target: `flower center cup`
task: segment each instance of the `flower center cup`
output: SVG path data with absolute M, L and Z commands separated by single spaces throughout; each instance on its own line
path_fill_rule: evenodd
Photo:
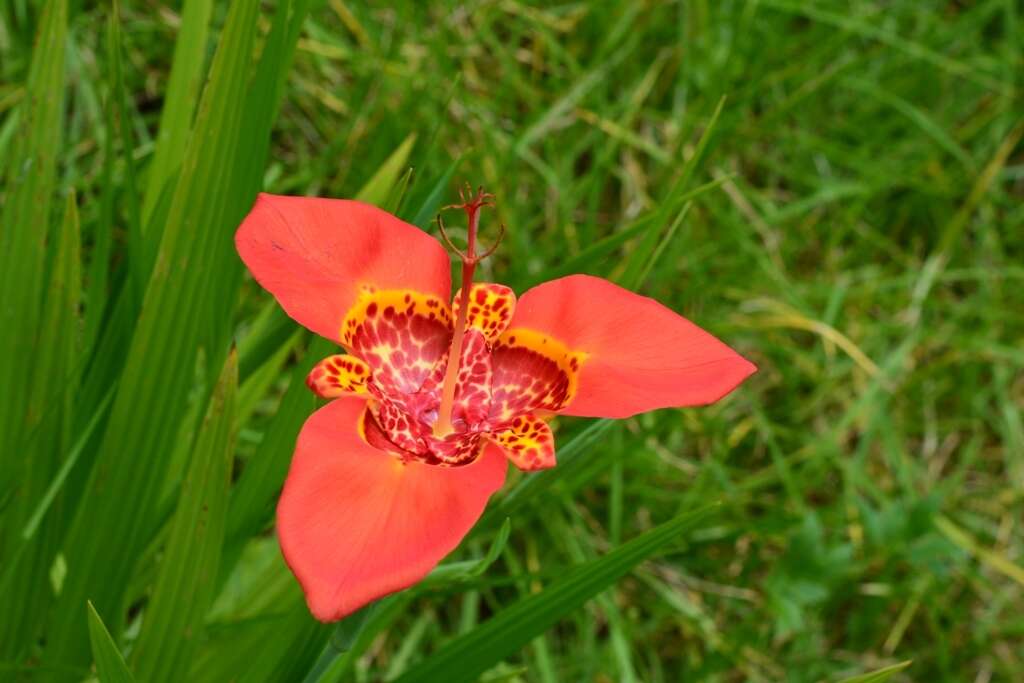
M 543 440 L 551 435 L 544 418 L 566 406 L 576 392 L 576 376 L 586 354 L 572 351 L 557 340 L 530 329 L 509 329 L 517 299 L 510 288 L 497 284 L 472 282 L 476 264 L 493 252 L 494 247 L 479 256 L 475 251 L 480 209 L 490 205 L 492 197 L 481 190 L 461 194 L 463 203 L 454 207 L 465 211 L 468 219 L 467 245 L 464 252 L 453 245 L 439 216 L 438 223 L 444 239 L 462 261 L 462 285 L 450 305 L 435 295 L 413 290 L 381 290 L 365 285 L 341 325 L 341 343 L 349 353 L 324 359 L 310 374 L 306 383 L 323 398 L 358 394 L 370 399 L 359 427 L 364 440 L 404 461 L 452 467 L 474 462 L 490 440 L 525 456 L 545 450 Z

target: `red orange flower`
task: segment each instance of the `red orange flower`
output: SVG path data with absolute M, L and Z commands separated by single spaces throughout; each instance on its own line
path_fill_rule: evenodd
M 278 508 L 278 532 L 284 557 L 301 584 L 313 615 L 325 621 L 341 618 L 373 600 L 417 582 L 456 547 L 481 514 L 490 495 L 503 485 L 508 460 L 527 472 L 555 466 L 554 439 L 546 419 L 555 414 L 620 418 L 663 407 L 704 405 L 720 399 L 756 370 L 753 365 L 708 333 L 662 305 L 596 277 L 575 275 L 541 284 L 518 298 L 504 285 L 477 282 L 449 302 L 451 284 L 449 255 L 436 239 L 384 211 L 357 201 L 261 195 L 236 234 L 236 247 L 255 278 L 299 324 L 343 346 L 347 354 L 328 357 L 313 369 L 306 382 L 320 397 L 334 399 L 311 416 L 303 426 Z M 470 219 L 469 244 L 463 259 L 464 282 L 472 282 L 477 212 L 487 198 L 482 193 L 464 204 Z

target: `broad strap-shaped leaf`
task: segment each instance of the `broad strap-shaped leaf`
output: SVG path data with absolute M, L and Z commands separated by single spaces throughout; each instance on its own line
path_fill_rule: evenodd
M 378 206 L 383 206 L 402 174 L 416 139 L 415 133 L 409 135 L 378 169 L 374 175 L 368 180 L 355 196 L 358 200 Z
M 44 254 L 56 185 L 56 166 L 62 127 L 61 122 L 64 87 L 64 51 L 67 29 L 67 0 L 48 0 L 43 8 L 25 90 L 24 102 L 19 112 L 20 128 L 8 157 L 10 161 L 3 179 L 5 194 L 0 212 L 0 291 L 3 301 L 0 311 L 0 411 L 0 499 L 6 496 L 26 453 L 23 443 L 26 436 L 26 414 L 31 389 L 32 361 L 37 351 L 45 262 Z M 0 557 L 5 556 L 4 549 L 17 530 L 15 525 L 0 527 Z
M 435 654 L 397 679 L 399 683 L 412 683 L 422 681 L 443 681 L 450 683 L 476 680 L 486 670 L 521 648 L 565 616 L 608 587 L 708 513 L 713 508 L 707 507 L 681 515 L 645 533 L 603 556 L 573 569 L 544 589 L 523 599 L 442 648 Z
M 427 191 L 415 212 L 409 218 L 409 222 L 425 230 L 429 230 L 429 226 L 436 216 L 442 204 L 445 194 L 450 186 L 451 180 L 462 159 L 461 155 L 455 158 Z M 405 217 L 402 213 L 398 215 Z
M 134 683 L 135 680 L 122 655 L 92 603 L 90 601 L 87 605 L 89 634 L 93 657 L 100 683 Z
M 74 384 L 80 367 L 77 352 L 80 340 L 81 254 L 80 227 L 76 196 L 73 191 L 68 197 L 49 279 L 39 336 L 39 345 L 35 354 L 29 406 L 28 425 L 31 432 L 28 442 L 32 459 L 30 471 L 44 475 L 46 484 L 59 466 L 59 455 L 70 448 L 74 402 Z
M 174 55 L 163 103 L 153 159 L 150 165 L 142 212 L 144 230 L 148 230 L 148 223 L 165 185 L 173 182 L 174 172 L 181 166 L 186 148 L 195 108 L 202 82 L 209 35 L 209 23 L 213 5 L 212 0 L 185 0 L 181 12 L 181 23 L 175 43 Z
M 259 3 L 254 0 L 238 0 L 231 5 L 185 157 L 182 174 L 170 203 L 161 244 L 126 358 L 118 390 L 92 472 L 63 547 L 69 571 L 52 620 L 45 656 L 66 666 L 80 664 L 86 659 L 84 620 L 73 616 L 82 613 L 86 597 L 91 598 L 117 631 L 124 616 L 119 611 L 133 567 L 125 558 L 136 558 L 159 523 L 159 497 L 192 385 L 195 364 L 202 347 L 208 368 L 219 368 L 227 351 L 231 328 L 230 315 L 241 270 L 231 248 L 231 232 L 253 197 L 233 192 L 238 174 L 259 176 L 263 160 L 248 165 L 241 162 L 268 132 L 270 112 L 245 109 L 257 28 Z M 251 118 L 266 123 L 255 136 L 242 140 L 243 121 Z
M 250 459 L 232 490 L 228 516 L 227 539 L 229 546 L 238 545 L 259 532 L 273 518 L 275 502 L 287 474 L 297 436 L 303 424 L 316 407 L 317 400 L 303 382 L 311 367 L 338 347 L 321 338 L 313 338 L 303 360 L 294 370 L 287 390 L 255 453 Z
M 62 464 L 61 460 L 71 448 L 77 354 L 81 331 L 79 309 L 81 289 L 80 232 L 76 200 L 73 192 L 69 197 L 52 264 L 37 348 L 34 353 L 27 418 L 27 437 L 23 440 L 25 456 L 15 483 L 17 494 L 5 515 L 13 532 L 22 531 L 32 520 L 35 510 Z M 47 575 L 58 546 L 61 521 L 55 514 L 38 527 L 33 542 L 26 544 L 23 533 L 10 539 L 8 562 L 15 565 L 3 574 L 5 583 L 0 584 L 0 594 L 5 595 L 5 616 L 0 622 L 0 652 L 13 658 L 39 635 L 52 594 Z
M 215 593 L 218 567 L 223 543 L 234 441 L 233 427 L 237 388 L 237 354 L 231 352 L 214 392 L 192 455 L 192 459 L 171 526 L 169 539 L 152 598 L 146 610 L 141 631 L 133 653 L 134 666 L 142 680 L 155 683 L 184 680 L 203 629 L 203 620 Z
M 117 204 L 124 206 L 124 219 L 127 225 L 130 280 L 131 286 L 130 291 L 137 306 L 141 301 L 155 247 L 144 242 L 140 201 L 136 187 L 136 165 L 133 153 L 135 146 L 128 97 L 126 91 L 122 42 L 120 4 L 119 0 L 113 0 L 108 18 L 106 35 L 107 51 L 106 67 L 108 84 L 106 105 L 107 127 L 107 155 L 113 150 L 113 136 L 121 141 L 121 159 L 124 165 L 123 191 Z M 106 182 L 111 183 L 113 178 L 107 177 Z
M 221 683 L 225 681 L 243 681 L 247 683 L 276 683 L 282 681 L 302 681 L 304 674 L 310 670 L 331 633 L 331 628 L 315 620 L 310 614 L 300 591 L 295 585 L 295 590 L 275 604 L 273 608 L 255 618 L 232 620 L 211 627 L 201 649 L 196 655 L 189 673 L 184 679 L 190 683 Z M 289 573 L 288 580 L 295 581 Z

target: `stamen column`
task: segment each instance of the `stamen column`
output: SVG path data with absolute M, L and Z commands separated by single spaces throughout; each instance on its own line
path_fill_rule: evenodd
M 462 204 L 445 208 L 461 208 L 466 212 L 468 221 L 466 250 L 462 251 L 455 247 L 448 236 L 440 216 L 438 216 L 438 224 L 443 237 L 448 246 L 460 256 L 462 263 L 462 273 L 459 309 L 454 325 L 453 337 L 449 352 L 437 420 L 433 427 L 434 435 L 441 438 L 453 432 L 452 417 L 456 387 L 464 340 L 474 272 L 477 264 L 493 252 L 504 233 L 504 225 L 494 246 L 479 257 L 475 252 L 480 210 L 485 206 L 493 206 L 493 196 L 479 188 L 474 196 L 470 188 L 467 201 L 467 194 L 460 190 Z

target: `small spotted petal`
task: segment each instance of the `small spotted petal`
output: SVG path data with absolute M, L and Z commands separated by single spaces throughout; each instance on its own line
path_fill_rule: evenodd
M 490 389 L 492 370 L 490 353 L 487 348 L 484 336 L 478 329 L 466 329 L 464 338 L 455 394 L 454 418 L 464 421 L 468 425 L 475 425 L 487 417 L 490 401 Z
M 470 291 L 469 306 L 467 313 L 467 327 L 475 328 L 482 332 L 488 343 L 493 343 L 507 328 L 514 312 L 516 301 L 515 293 L 507 286 L 491 283 L 475 283 Z M 457 317 L 461 306 L 462 290 L 460 289 L 454 297 L 452 307 L 453 315 Z
M 521 471 L 536 471 L 554 467 L 556 463 L 553 434 L 549 425 L 543 420 L 531 413 L 514 419 L 508 429 L 495 433 L 492 438 L 501 446 L 509 460 Z
M 492 371 L 491 354 L 485 337 L 479 329 L 467 328 L 463 340 L 461 357 L 456 385 L 453 419 L 456 424 L 464 423 L 468 427 L 473 427 L 488 417 Z M 420 388 L 422 393 L 435 393 L 440 396 L 448 362 L 447 352 L 436 364 L 430 375 Z
M 328 357 L 320 362 L 311 370 L 306 379 L 307 386 L 318 396 L 322 398 L 336 398 L 342 396 L 368 395 L 367 383 L 371 375 L 370 367 L 357 357 L 351 355 L 337 354 Z

